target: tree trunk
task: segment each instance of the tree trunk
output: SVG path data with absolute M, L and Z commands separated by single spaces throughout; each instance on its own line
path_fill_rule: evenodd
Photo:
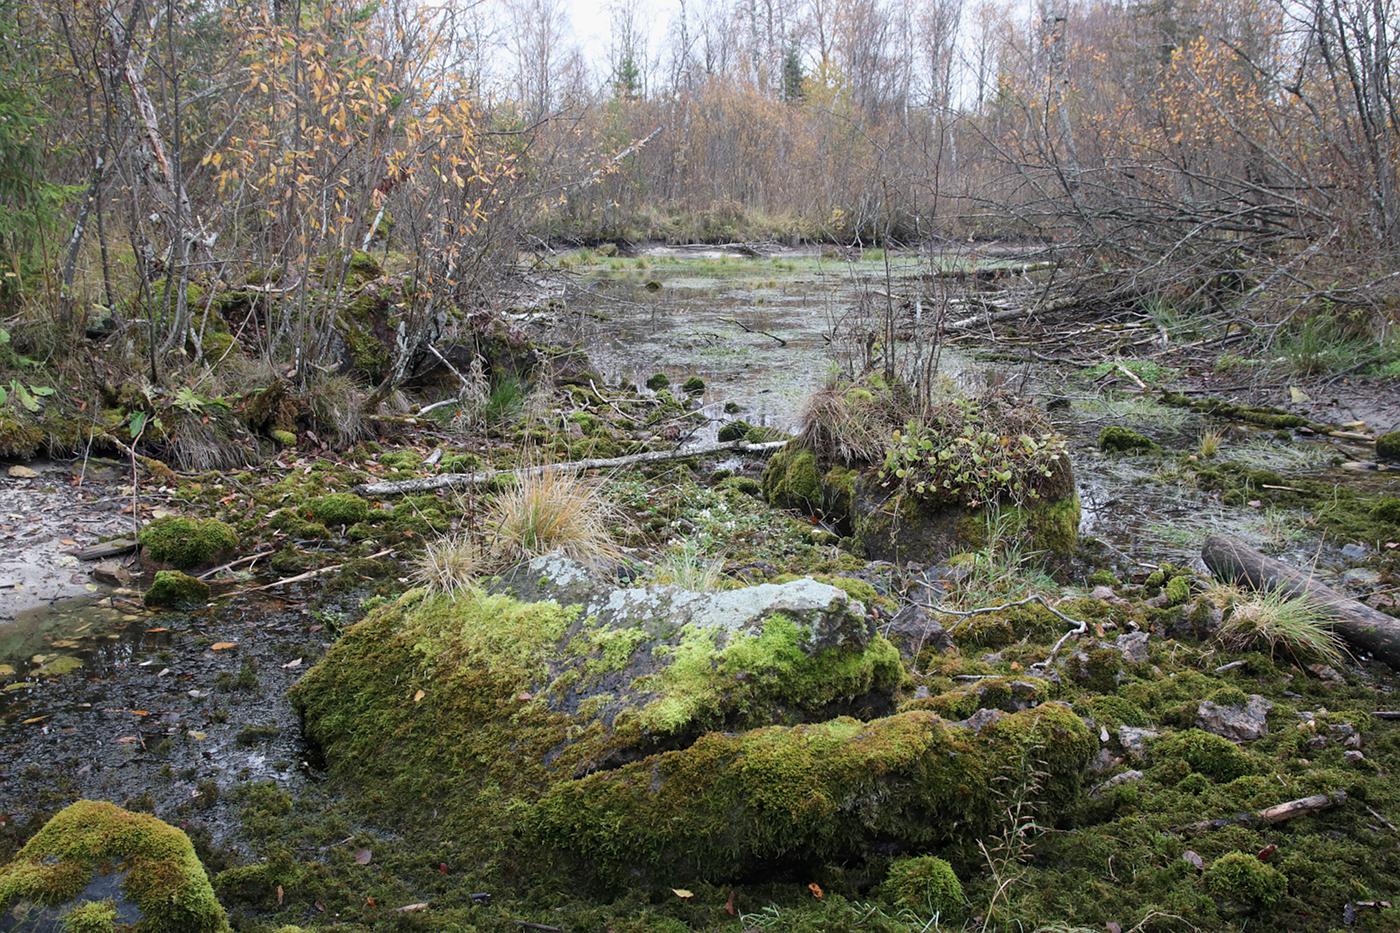
M 1282 592 L 1290 596 L 1305 596 L 1334 618 L 1334 628 L 1354 650 L 1367 653 L 1400 671 L 1400 619 L 1390 616 L 1350 598 L 1313 579 L 1312 574 L 1261 554 L 1237 539 L 1225 536 L 1209 536 L 1202 549 L 1202 557 L 1207 567 L 1218 577 L 1228 582 L 1243 581 L 1258 589 Z

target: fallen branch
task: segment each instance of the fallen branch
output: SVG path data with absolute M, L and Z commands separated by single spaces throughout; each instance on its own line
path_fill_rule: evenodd
M 1251 813 L 1243 813 L 1230 817 L 1203 821 L 1191 824 L 1174 831 L 1180 833 L 1190 833 L 1217 829 L 1232 825 L 1277 824 L 1301 816 L 1313 814 L 1340 805 L 1348 799 L 1345 790 L 1338 790 L 1327 794 L 1319 794 L 1282 803 Z
M 783 338 L 763 330 L 753 328 L 734 318 L 722 318 L 721 321 L 725 323 L 729 323 L 739 327 L 746 332 L 760 335 L 768 337 L 774 340 L 781 346 L 787 346 L 787 341 Z
M 471 473 L 451 473 L 411 480 L 365 483 L 356 487 L 356 491 L 366 496 L 389 496 L 488 483 L 504 477 L 536 475 L 557 472 L 607 469 L 644 463 L 661 462 L 684 459 L 731 451 L 741 453 L 766 453 L 784 446 L 786 441 L 751 443 L 738 440 L 695 447 L 661 451 L 651 451 L 625 456 L 553 463 L 516 470 L 490 470 Z
M 242 557 L 199 574 L 198 579 L 205 580 L 223 571 L 228 570 L 246 563 L 250 564 L 275 553 L 273 550 L 266 550 Z
M 1367 652 L 1395 669 L 1400 670 L 1400 620 L 1348 597 L 1313 579 L 1311 574 L 1261 554 L 1239 540 L 1227 536 L 1211 535 L 1202 547 L 1202 559 L 1215 576 L 1227 582 L 1244 581 L 1256 589 L 1281 592 L 1290 597 L 1304 597 L 1333 618 L 1333 627 L 1352 648 Z
M 344 563 L 336 563 L 278 580 L 268 584 L 252 588 L 242 592 L 260 592 L 309 579 L 344 568 Z M 392 554 L 395 549 L 387 548 L 369 556 L 364 560 L 372 560 Z

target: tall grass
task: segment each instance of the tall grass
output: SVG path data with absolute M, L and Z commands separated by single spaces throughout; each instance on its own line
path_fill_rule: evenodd
M 485 516 L 490 551 L 494 559 L 507 563 L 518 562 L 555 551 L 580 561 L 610 563 L 621 557 L 621 551 L 612 530 L 618 519 L 617 510 L 601 491 L 600 485 L 573 472 L 531 470 L 519 474 L 510 486 L 493 500 Z
M 457 532 L 428 543 L 424 551 L 417 559 L 412 574 L 413 581 L 435 593 L 454 597 L 472 588 L 488 562 L 488 556 L 478 541 L 469 532 Z
M 652 575 L 654 582 L 673 585 L 694 592 L 713 592 L 724 588 L 723 561 L 707 556 L 698 544 L 689 540 L 684 540 L 676 547 L 667 552 L 656 564 Z

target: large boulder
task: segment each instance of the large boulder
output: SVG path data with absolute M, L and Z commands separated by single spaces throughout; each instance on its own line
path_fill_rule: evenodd
M 73 930 L 119 930 L 141 933 L 226 933 L 230 928 L 203 867 L 185 833 L 150 815 L 130 812 L 109 803 L 80 800 L 56 814 L 0 872 L 0 930 L 43 933 Z
M 876 632 L 863 606 L 841 590 L 809 579 L 701 595 L 670 586 L 622 587 L 574 562 L 555 556 L 535 560 L 480 591 L 450 599 L 416 590 L 377 610 L 347 632 L 291 691 L 309 738 L 323 753 L 332 774 L 373 795 L 377 810 L 419 815 L 429 800 L 434 821 L 454 833 L 495 848 L 582 852 L 600 873 L 619 866 L 661 868 L 660 851 L 683 846 L 692 809 L 697 835 L 692 854 L 674 854 L 668 864 L 705 875 L 736 877 L 753 866 L 829 855 L 859 858 L 867 844 L 907 820 L 900 839 L 939 841 L 983 825 L 995 774 L 1017 754 L 1009 737 L 1019 723 L 1035 738 L 1024 750 L 1053 746 L 1058 761 L 1039 793 L 1067 793 L 1091 752 L 1087 729 L 1066 710 L 1047 708 L 1015 714 L 982 736 L 923 711 L 890 716 L 904 673 L 896 648 Z M 571 822 L 574 807 L 604 821 L 590 828 Z

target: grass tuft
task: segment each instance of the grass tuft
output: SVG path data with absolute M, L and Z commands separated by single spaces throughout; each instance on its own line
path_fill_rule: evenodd
M 487 513 L 487 526 L 492 537 L 490 548 L 493 557 L 508 562 L 522 561 L 557 551 L 582 562 L 611 563 L 622 555 L 612 531 L 617 519 L 616 510 L 598 484 L 570 471 L 526 472 L 518 475 L 511 486 L 495 498 Z
M 478 541 L 465 531 L 443 536 L 428 543 L 422 554 L 417 558 L 412 574 L 415 582 L 433 592 L 454 598 L 474 588 L 478 577 L 487 565 L 487 555 Z
M 1225 607 L 1226 614 L 1217 636 L 1225 646 L 1234 650 L 1266 649 L 1271 656 L 1282 654 L 1302 663 L 1318 661 L 1335 666 L 1344 662 L 1345 654 L 1341 639 L 1331 628 L 1331 622 L 1324 609 L 1306 597 L 1290 596 L 1280 591 L 1247 590 L 1227 585 L 1217 585 L 1209 591 L 1213 600 Z

